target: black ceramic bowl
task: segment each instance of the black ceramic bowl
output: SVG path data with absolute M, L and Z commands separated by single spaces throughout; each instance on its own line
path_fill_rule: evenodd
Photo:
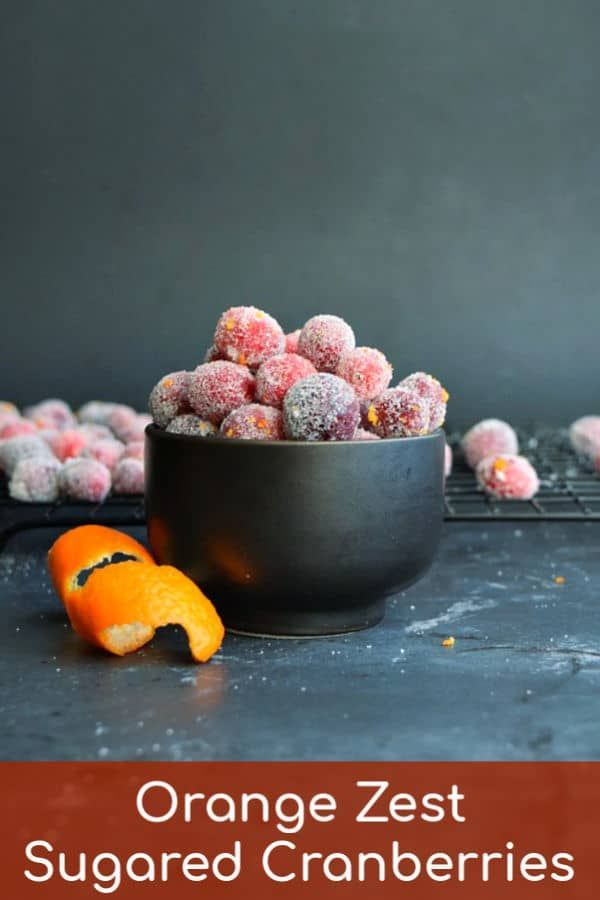
M 252 634 L 302 636 L 345 632 L 374 625 L 383 617 L 386 598 L 418 579 L 428 568 L 438 549 L 443 517 L 444 434 L 441 430 L 424 437 L 358 442 L 269 442 L 191 437 L 171 434 L 149 425 L 146 434 L 146 509 L 150 544 L 158 562 L 175 565 L 198 583 L 215 604 L 228 628 Z

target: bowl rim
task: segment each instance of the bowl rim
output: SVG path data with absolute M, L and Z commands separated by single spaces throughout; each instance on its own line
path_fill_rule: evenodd
M 359 440 L 324 441 L 276 440 L 267 440 L 236 438 L 231 438 L 216 440 L 212 437 L 203 437 L 169 432 L 153 423 L 145 427 L 145 433 L 154 439 L 172 441 L 191 444 L 200 442 L 223 446 L 299 447 L 311 447 L 354 446 L 377 446 L 393 444 L 411 444 L 437 439 L 441 436 L 445 437 L 445 431 L 442 426 L 429 434 L 406 437 L 396 437 L 384 438 L 377 441 Z

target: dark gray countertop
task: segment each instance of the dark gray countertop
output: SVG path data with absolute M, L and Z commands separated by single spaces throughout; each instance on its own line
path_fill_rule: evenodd
M 120 660 L 86 647 L 71 630 L 51 588 L 45 566 L 45 552 L 56 534 L 47 530 L 28 532 L 14 537 L 0 558 L 0 591 L 3 615 L 0 637 L 0 715 L 2 723 L 1 759 L 424 759 L 600 759 L 600 525 L 592 523 L 505 523 L 448 523 L 439 559 L 425 580 L 391 601 L 384 624 L 368 632 L 315 640 L 263 640 L 228 636 L 221 651 L 208 666 L 190 663 L 184 636 L 172 628 L 159 633 L 150 647 Z M 457 638 L 453 650 L 440 646 L 448 634 Z M 566 579 L 561 586 L 553 581 L 558 574 Z

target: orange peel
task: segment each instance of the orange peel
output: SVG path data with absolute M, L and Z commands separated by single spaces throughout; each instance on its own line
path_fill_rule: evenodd
M 51 547 L 48 556 L 49 569 L 54 587 L 62 601 L 67 605 L 72 596 L 81 589 L 85 580 L 85 574 L 96 568 L 107 566 L 112 562 L 121 564 L 122 557 L 153 564 L 153 558 L 147 549 L 140 543 L 125 533 L 101 525 L 86 525 L 74 528 L 62 534 Z
M 129 561 L 94 570 L 83 587 L 72 596 L 70 617 L 74 628 L 88 641 L 120 656 L 138 649 L 153 638 L 157 628 L 169 625 L 181 625 L 186 632 L 192 657 L 197 661 L 206 662 L 220 648 L 224 635 L 224 627 L 214 606 L 195 583 L 176 568 L 140 562 Z

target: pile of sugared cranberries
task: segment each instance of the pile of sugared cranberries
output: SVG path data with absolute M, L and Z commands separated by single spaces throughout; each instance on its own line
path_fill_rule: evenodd
M 540 484 L 536 470 L 527 458 L 519 454 L 519 444 L 516 432 L 509 423 L 496 419 L 485 419 L 472 426 L 463 436 L 461 444 L 464 457 L 468 466 L 474 470 L 480 488 L 495 498 L 505 500 L 529 500 L 538 492 Z M 453 459 L 450 455 L 450 467 Z
M 353 330 L 344 320 L 334 315 L 316 315 L 301 328 L 286 334 L 277 321 L 264 311 L 250 306 L 230 308 L 219 317 L 212 342 L 196 369 L 165 374 L 150 392 L 149 407 L 155 425 L 173 434 L 224 439 L 318 441 L 372 441 L 380 439 L 422 436 L 437 430 L 444 423 L 448 394 L 436 378 L 418 371 L 391 388 L 393 369 L 383 353 L 375 348 L 357 346 Z
M 24 409 L 22 415 L 14 404 L 0 401 L 0 472 L 7 478 L 9 495 L 15 500 L 43 503 L 54 502 L 62 496 L 74 500 L 97 503 L 103 501 L 110 492 L 128 494 L 144 494 L 144 429 L 152 421 L 151 417 L 122 404 L 94 401 L 87 403 L 76 413 L 63 400 L 47 399 Z M 196 418 L 185 414 L 173 418 L 171 411 L 190 410 L 188 406 L 173 401 L 175 390 L 168 384 L 155 392 L 158 414 L 167 407 L 170 413 L 162 418 L 169 424 L 180 419 Z M 214 432 L 216 426 L 207 425 Z

